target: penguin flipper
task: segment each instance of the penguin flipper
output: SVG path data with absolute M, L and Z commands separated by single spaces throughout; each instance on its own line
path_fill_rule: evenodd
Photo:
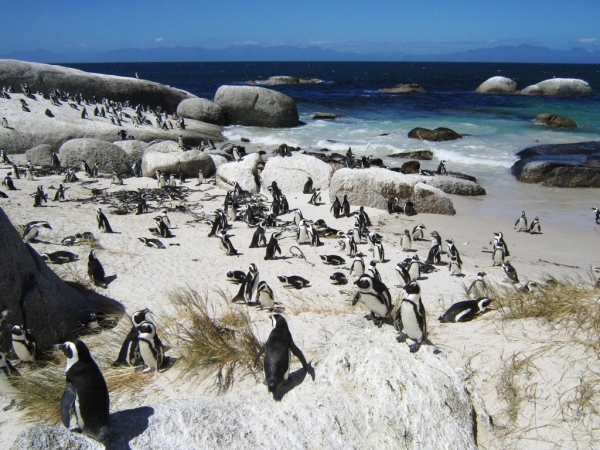
M 69 430 L 70 423 L 70 419 L 71 409 L 76 400 L 77 396 L 76 391 L 72 384 L 67 381 L 65 389 L 61 401 L 61 418 L 64 426 Z
M 137 337 L 138 333 L 136 327 L 132 327 L 125 340 L 123 343 L 117 359 L 112 365 L 115 366 L 128 365 L 128 360 L 127 355 L 128 357 L 129 343 Z
M 297 347 L 293 341 L 292 340 L 290 347 L 290 349 L 293 355 L 297 357 L 300 361 L 304 369 L 307 373 L 311 373 L 314 382 L 314 370 L 312 371 L 310 370 L 311 368 L 309 364 L 307 363 L 305 358 L 301 350 Z
M 254 364 L 254 366 L 255 368 L 258 362 L 258 361 L 264 352 L 265 352 L 267 344 L 266 342 L 261 348 L 255 359 Z

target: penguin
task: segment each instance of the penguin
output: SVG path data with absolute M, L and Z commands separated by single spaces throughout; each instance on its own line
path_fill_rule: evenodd
M 516 228 L 518 232 L 525 231 L 528 229 L 528 222 L 527 220 L 525 211 L 522 211 L 520 216 L 515 223 L 514 227 Z
M 311 194 L 313 189 L 313 181 L 311 177 L 308 177 L 308 181 L 305 184 L 303 188 L 303 194 Z
M 34 221 L 30 222 L 24 226 L 23 236 L 22 236 L 25 242 L 35 242 L 39 233 L 39 228 L 41 227 L 46 228 L 52 230 L 52 228 L 47 221 Z
M 438 317 L 438 320 L 443 323 L 454 322 L 467 322 L 484 313 L 489 310 L 489 306 L 494 300 L 486 297 L 482 297 L 477 299 L 458 302 L 454 304 L 442 315 Z
M 15 179 L 20 179 L 20 174 L 18 168 L 16 164 L 12 164 L 12 175 L 14 178 Z
M 460 257 L 460 255 L 456 247 L 455 247 L 453 239 L 447 239 L 446 241 L 448 252 L 448 254 L 451 259 L 454 257 L 459 265 L 462 266 L 463 263 Z
M 275 303 L 274 299 L 274 295 L 272 290 L 266 282 L 267 281 L 260 281 L 257 287 L 257 301 L 260 305 L 261 309 L 267 308 L 271 311 L 273 311 Z
M 423 230 L 427 229 L 426 228 L 422 223 L 420 223 L 414 227 L 412 231 L 412 238 L 413 240 L 422 239 L 424 238 L 424 234 Z
M 98 228 L 101 232 L 108 233 L 113 233 L 113 231 L 108 220 L 103 212 L 101 208 L 98 208 L 96 212 L 96 217 Z
M 95 254 L 94 250 L 91 250 L 88 257 L 88 275 L 94 284 L 99 287 L 106 288 L 107 286 L 104 270 L 100 262 L 97 258 Z
M 432 238 L 431 242 L 431 246 L 425 264 L 436 264 L 441 262 L 441 246 L 438 239 L 439 235 L 435 234 L 434 235 L 435 231 L 431 233 Z
M 283 283 L 287 283 L 289 284 L 283 287 L 289 288 L 293 287 L 297 289 L 301 289 L 310 285 L 310 281 L 306 279 L 295 275 L 290 276 L 278 276 L 279 281 Z
M 245 272 L 240 270 L 237 270 L 233 271 L 228 271 L 226 275 L 228 281 L 235 284 L 239 284 L 244 282 L 247 276 Z
M 295 345 L 287 323 L 284 317 L 279 314 L 274 314 L 271 318 L 274 327 L 269 336 L 266 342 L 261 348 L 256 357 L 253 365 L 256 366 L 261 356 L 265 354 L 264 362 L 265 382 L 270 392 L 275 400 L 281 400 L 276 394 L 277 390 L 281 384 L 287 384 L 289 380 L 291 358 L 291 354 L 297 357 L 300 361 L 304 370 L 308 373 L 310 372 L 310 367 L 300 349 Z
M 249 248 L 257 248 L 261 246 L 261 245 L 265 245 L 267 244 L 266 239 L 266 230 L 263 223 L 259 223 L 253 235 L 253 237 L 250 245 Z
M 280 212 L 281 214 L 285 214 L 289 213 L 289 204 L 285 195 L 282 194 L 280 197 Z
M 540 234 L 541 232 L 541 227 L 540 222 L 538 217 L 536 216 L 532 222 L 528 230 L 527 231 L 531 234 Z
M 6 118 L 7 117 L 2 117 L 2 119 L 1 124 L 3 128 L 9 128 L 8 122 Z
M 445 160 L 441 160 L 438 166 L 437 171 L 437 175 L 447 175 L 447 171 L 445 167 Z
M 383 245 L 381 242 L 379 242 L 375 244 L 373 258 L 376 262 L 383 263 L 385 260 L 385 253 Z
M 80 432 L 95 439 L 107 445 L 110 437 L 109 422 L 109 411 L 110 401 L 108 391 L 104 377 L 83 341 L 76 339 L 65 343 L 60 346 L 67 359 L 66 366 L 66 386 L 61 401 L 61 418 L 64 426 L 69 430 L 71 410 L 74 410 L 77 426 L 73 431 Z
M 405 251 L 411 250 L 412 246 L 412 241 L 410 233 L 408 229 L 406 229 L 400 239 L 400 246 L 404 252 Z
M 227 256 L 238 255 L 237 251 L 234 247 L 224 229 L 220 229 L 216 236 L 220 239 L 219 246 Z
M 419 260 L 418 255 L 414 255 L 411 260 L 410 265 L 408 269 L 408 272 L 410 276 L 410 281 L 415 281 L 419 279 L 421 275 L 420 265 L 420 261 Z
M 18 325 L 13 325 L 11 332 L 11 337 L 12 347 L 15 354 L 20 361 L 35 363 L 37 352 L 37 343 L 33 336 L 26 330 L 24 326 Z
M 281 256 L 281 249 L 278 243 L 278 240 L 281 235 L 281 232 L 275 232 L 272 234 L 266 249 L 266 254 L 264 258 L 266 260 L 274 260 L 277 251 Z
M 497 247 L 501 247 L 504 253 L 505 258 L 506 257 L 510 256 L 510 255 L 506 242 L 504 241 L 503 234 L 502 232 L 494 232 L 494 234 L 493 247 L 494 251 Z
M 43 201 L 47 203 L 48 199 L 48 198 L 47 194 L 43 191 L 43 186 L 38 186 L 37 190 L 36 191 L 32 196 L 34 197 L 34 207 L 42 207 L 42 201 Z
M 368 234 L 367 232 L 367 241 L 369 245 L 370 250 L 374 249 L 377 243 L 379 243 L 382 237 L 377 233 L 373 232 L 369 232 Z
M 368 227 L 373 225 L 372 224 L 369 217 L 364 208 L 364 206 L 360 206 L 358 213 L 358 216 L 363 224 Z
M 64 264 L 70 262 L 74 262 L 79 260 L 79 256 L 73 253 L 66 251 L 58 251 L 50 253 L 43 253 L 42 258 L 47 261 L 49 261 L 54 264 Z
M 357 252 L 357 245 L 352 233 L 348 233 L 347 235 L 346 233 L 346 244 L 345 242 L 346 254 L 351 257 L 352 257 L 356 256 Z M 343 242 L 345 241 L 341 241 L 339 242 Z
M 400 284 L 400 286 L 403 286 L 407 284 L 411 281 L 411 277 L 405 266 L 402 262 L 398 262 L 395 268 Z
M 337 255 L 319 255 L 322 260 L 324 264 L 334 265 L 338 265 L 345 264 L 345 259 Z
M 259 271 L 255 263 L 250 263 L 248 271 L 246 278 L 246 282 L 244 294 L 244 298 L 247 303 L 251 302 L 258 287 L 259 281 Z
M 161 216 L 158 216 L 153 219 L 156 221 L 158 230 L 158 234 L 164 238 L 172 238 L 173 236 L 167 224 L 171 222 L 165 219 L 165 218 Z
M 354 155 L 352 152 L 351 148 L 350 147 L 346 153 L 345 163 L 346 161 L 346 167 L 352 169 L 354 166 Z
M 6 357 L 4 352 L 0 351 L 0 392 L 4 395 L 15 393 L 15 391 L 11 384 L 11 379 L 22 375 L 19 372 L 11 363 Z
M 357 286 L 359 290 L 353 301 L 353 307 L 357 302 L 359 296 L 372 313 L 367 318 L 367 320 L 372 320 L 376 326 L 381 327 L 383 323 L 384 318 L 388 317 L 392 309 L 392 303 L 391 296 L 387 287 L 385 284 L 373 278 L 370 275 L 364 274 L 353 283 Z
M 17 190 L 16 187 L 15 187 L 10 173 L 8 173 L 3 180 L 2 183 L 8 190 L 12 191 Z
M 451 277 L 453 275 L 461 275 L 461 270 L 462 266 L 460 262 L 458 261 L 458 257 L 456 256 L 451 256 L 449 266 L 448 266 Z
M 592 207 L 594 208 L 590 208 L 594 211 L 594 216 L 595 222 L 596 224 L 600 224 L 600 209 L 596 207 Z
M 29 181 L 33 181 L 34 177 L 33 176 L 33 167 L 30 165 L 29 164 L 26 168 L 26 179 Z
M 233 222 L 237 221 L 237 215 L 233 202 L 228 202 L 225 209 L 225 213 L 229 221 Z
M 504 273 L 506 277 L 506 281 L 512 284 L 519 283 L 519 281 L 517 273 L 515 269 L 511 264 L 510 261 L 504 261 L 502 265 L 502 268 Z
M 350 216 L 350 205 L 346 195 L 344 195 L 344 199 L 342 203 L 342 210 L 343 216 L 348 217 Z
M 351 232 L 354 241 L 358 244 L 360 244 L 362 240 L 359 226 L 355 225 L 355 227 L 351 230 L 349 230 L 348 234 L 350 234 Z
M 365 273 L 369 275 L 373 278 L 380 282 L 382 281 L 381 275 L 380 274 L 376 267 L 377 261 L 371 259 L 370 264 Z
M 493 250 L 492 254 L 493 266 L 499 266 L 503 264 L 505 256 L 504 249 L 504 248 L 500 246 L 498 246 Z
M 54 117 L 54 115 L 50 109 L 46 108 L 44 113 L 47 117 L 52 118 Z
M 305 243 L 308 237 L 308 232 L 307 225 L 308 223 L 306 219 L 302 219 L 299 224 L 298 227 L 296 235 L 296 241 L 298 245 L 301 245 Z
M 166 177 L 164 173 L 159 173 L 158 176 L 158 184 L 159 188 L 163 188 L 167 187 L 167 182 Z
M 321 201 L 321 189 L 319 188 L 317 188 L 313 190 L 313 193 L 310 200 L 309 199 L 309 204 L 311 204 L 317 206 Z
M 334 272 L 330 277 L 330 282 L 335 285 L 344 285 L 348 283 L 348 281 L 344 273 L 340 272 Z
M 121 348 L 117 359 L 113 364 L 114 367 L 123 365 L 138 366 L 143 363 L 141 357 L 139 350 L 138 339 L 138 332 L 137 327 L 143 323 L 147 322 L 146 315 L 152 311 L 146 308 L 145 309 L 139 310 L 133 313 L 130 318 L 131 320 L 132 326 Z
M 307 236 L 309 240 L 312 247 L 317 247 L 323 245 L 319 238 L 319 235 L 313 226 L 310 222 L 307 222 L 306 225 Z
M 115 171 L 113 171 L 112 175 L 112 179 L 111 184 L 119 185 L 123 185 L 124 184 L 122 179 L 120 175 Z
M 416 210 L 415 210 L 413 202 L 407 201 L 405 204 L 404 208 L 404 212 L 407 216 L 411 216 L 416 215 Z
M 52 155 L 52 166 L 56 168 L 61 167 L 61 164 L 56 152 L 53 152 Z
M 158 239 L 156 239 L 141 237 L 137 239 L 145 244 L 148 247 L 159 249 L 166 249 L 165 245 Z
M 294 211 L 294 224 L 298 226 L 302 220 L 303 219 L 303 215 L 300 209 L 296 208 Z
M 336 195 L 329 211 L 333 213 L 334 218 L 338 218 L 340 215 L 341 205 L 338 197 Z
M 400 200 L 396 197 L 389 197 L 387 201 L 387 204 L 388 214 L 391 214 L 390 215 L 396 212 L 396 208 L 397 202 Z
M 362 253 L 358 252 L 355 256 L 355 258 L 350 268 L 350 276 L 358 277 L 362 276 L 365 272 L 365 265 L 364 261 L 362 257 L 364 256 Z
M 470 285 L 466 292 L 468 299 L 474 299 L 486 296 L 487 286 L 484 279 L 486 273 L 482 271 L 479 271 L 476 278 Z
M 53 199 L 53 201 L 64 201 L 65 199 L 65 192 L 67 188 L 62 184 L 59 184 L 59 188 L 57 190 Z
M 402 300 L 401 304 L 396 313 L 394 320 L 394 326 L 401 334 L 396 338 L 398 342 L 405 342 L 408 337 L 415 342 L 409 346 L 410 353 L 414 353 L 418 351 L 423 341 L 427 337 L 426 316 L 424 307 L 421 298 L 421 293 L 420 286 L 417 281 L 412 281 L 403 288 L 407 295 Z
M 83 160 L 82 159 L 80 166 L 81 166 L 81 170 L 89 177 L 91 177 L 91 170 L 87 162 Z
M 164 357 L 164 349 L 162 345 L 157 343 L 156 327 L 152 322 L 146 321 L 140 324 L 137 328 L 138 334 L 138 342 L 140 355 L 144 363 L 147 367 L 146 371 L 154 370 L 155 371 L 159 371 L 163 363 Z M 160 343 L 160 339 L 158 339 L 158 343 Z

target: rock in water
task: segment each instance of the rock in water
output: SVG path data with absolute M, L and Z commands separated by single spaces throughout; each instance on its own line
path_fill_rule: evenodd
M 499 76 L 494 77 L 490 78 L 478 86 L 475 91 L 479 93 L 504 94 L 514 94 L 517 90 L 517 83 L 513 80 L 505 77 Z

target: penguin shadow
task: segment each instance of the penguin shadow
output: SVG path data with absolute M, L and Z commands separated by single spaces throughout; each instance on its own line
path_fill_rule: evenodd
M 466 276 L 465 274 L 461 273 L 452 275 L 453 276 L 462 278 Z
M 448 266 L 448 262 L 444 261 L 440 261 L 434 264 L 436 266 Z
M 414 253 L 418 252 L 418 249 L 406 249 L 402 251 L 405 251 L 403 252 L 410 253 Z
M 115 273 L 114 275 L 106 276 L 104 279 L 104 281 L 106 285 L 107 286 L 118 277 L 117 276 Z
M 149 427 L 149 419 L 155 412 L 153 408 L 148 406 L 143 406 L 137 408 L 124 410 L 116 412 L 110 415 L 110 420 L 111 438 L 106 448 L 112 450 L 131 450 L 130 441 L 143 433 Z
M 306 377 L 307 373 L 310 375 L 313 381 L 315 380 L 315 371 L 313 367 L 312 368 L 312 363 L 308 363 L 308 373 L 304 368 L 301 368 L 291 373 L 290 373 L 287 384 L 283 384 L 278 387 L 276 391 L 273 395 L 273 399 L 276 401 L 281 401 L 284 396 L 289 392 L 298 386 L 303 383 Z
M 417 278 L 417 282 L 418 281 L 428 280 L 430 278 L 426 276 L 421 276 Z

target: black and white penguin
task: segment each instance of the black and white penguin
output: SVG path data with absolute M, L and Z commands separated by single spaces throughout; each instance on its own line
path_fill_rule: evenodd
M 397 197 L 392 197 L 389 197 L 387 201 L 387 205 L 388 213 L 391 214 L 395 213 L 396 211 L 396 207 L 399 200 Z
M 342 207 L 340 203 L 339 199 L 336 195 L 329 211 L 334 213 L 333 214 L 334 218 L 338 218 L 340 216 L 340 212 Z
M 380 274 L 376 267 L 377 261 L 373 260 L 371 260 L 369 266 L 366 270 L 365 273 L 369 275 L 376 280 L 380 282 L 382 281 L 381 275 Z
M 42 258 L 47 261 L 51 262 L 53 264 L 63 264 L 79 260 L 79 256 L 76 254 L 64 250 L 60 250 L 55 252 L 49 253 L 42 253 Z
M 407 201 L 403 209 L 404 209 L 404 213 L 408 216 L 412 216 L 417 214 L 414 205 L 414 203 L 410 201 Z
M 503 264 L 505 256 L 504 250 L 504 246 L 497 246 L 493 249 L 492 254 L 493 266 L 499 266 Z
M 377 242 L 373 250 L 373 259 L 379 263 L 383 263 L 385 260 L 385 253 L 383 245 L 381 242 Z
M 91 250 L 88 257 L 88 275 L 94 284 L 96 286 L 106 288 L 107 286 L 105 276 L 105 272 L 102 265 L 96 256 L 94 250 Z
M 364 208 L 364 206 L 360 206 L 359 210 L 357 214 L 362 223 L 367 227 L 371 226 L 372 224 L 369 217 Z
M 224 229 L 220 229 L 216 236 L 219 240 L 219 246 L 221 249 L 227 256 L 238 255 L 237 251 L 230 240 Z
M 163 364 L 164 356 L 164 349 L 162 344 L 158 338 L 156 331 L 156 327 L 152 322 L 146 321 L 140 324 L 137 328 L 138 334 L 138 342 L 140 355 L 144 363 L 147 367 L 146 371 L 152 370 L 159 371 Z
M 315 247 L 323 245 L 319 238 L 319 236 L 312 223 L 308 222 L 307 221 L 306 226 L 307 236 L 309 240 L 312 247 Z
M 59 188 L 57 190 L 53 199 L 53 201 L 64 201 L 65 199 L 65 192 L 68 187 L 66 187 L 62 184 L 59 184 Z
M 355 256 L 355 259 L 354 259 L 350 268 L 350 276 L 357 277 L 358 277 L 362 276 L 365 272 L 365 265 L 364 261 L 362 257 L 364 256 L 361 252 L 357 252 Z
M 44 191 L 43 186 L 38 186 L 37 190 L 36 191 L 32 196 L 34 197 L 34 202 L 33 206 L 36 207 L 41 207 L 43 206 L 42 202 L 48 203 L 48 196 Z
M 91 177 L 92 173 L 92 172 L 88 164 L 85 160 L 82 160 L 80 164 L 81 168 L 82 171 L 89 177 Z
M 19 361 L 35 363 L 37 352 L 37 344 L 33 336 L 26 330 L 24 326 L 18 325 L 12 326 L 11 335 L 12 348 Z
M 322 260 L 324 264 L 334 265 L 338 265 L 345 264 L 345 259 L 337 255 L 319 255 Z
M 431 246 L 425 264 L 429 264 L 433 265 L 441 262 L 441 246 L 439 234 L 435 231 L 431 233 Z
M 12 164 L 12 175 L 14 178 L 15 179 L 20 179 L 20 174 L 18 168 L 16 164 Z
M 321 189 L 319 188 L 317 188 L 313 190 L 313 193 L 310 200 L 309 199 L 309 204 L 311 204 L 317 206 L 321 201 Z
M 123 185 L 124 184 L 122 179 L 120 175 L 115 171 L 113 171 L 112 175 L 112 179 L 111 184 L 119 185 Z
M 438 320 L 443 323 L 454 322 L 467 322 L 489 310 L 489 306 L 494 300 L 486 297 L 482 297 L 477 299 L 458 302 L 452 305 L 443 315 L 439 316 Z
M 296 235 L 296 241 L 298 245 L 301 245 L 305 243 L 308 237 L 308 222 L 306 219 L 302 219 L 298 225 L 298 227 Z
M 541 232 L 541 227 L 540 222 L 538 217 L 536 216 L 532 222 L 528 230 L 527 231 L 531 234 L 540 234 Z
M 293 210 L 294 214 L 294 223 L 295 225 L 299 225 L 303 218 L 303 215 L 300 209 L 299 208 L 295 208 L 297 209 Z
M 52 228 L 47 221 L 32 221 L 25 225 L 23 229 L 23 238 L 25 242 L 35 242 L 39 234 L 40 228 L 46 228 L 52 230 Z
M 457 256 L 451 256 L 448 268 L 451 276 L 456 275 L 462 275 L 462 265 L 459 261 Z
M 346 167 L 349 168 L 353 169 L 355 164 L 354 161 L 354 155 L 352 152 L 351 148 L 350 147 L 346 153 L 346 159 L 345 157 Z
M 0 391 L 3 395 L 12 394 L 16 392 L 11 383 L 15 378 L 21 376 L 19 372 L 6 357 L 4 352 L 0 351 Z
M 478 272 L 475 280 L 471 284 L 466 292 L 468 298 L 475 299 L 486 296 L 487 290 L 487 286 L 484 279 L 486 273 L 482 271 Z
M 137 239 L 147 246 L 152 248 L 161 249 L 166 249 L 165 245 L 158 239 L 157 239 L 141 237 Z
M 410 231 L 406 229 L 400 239 L 400 246 L 403 251 L 406 251 L 411 250 L 412 246 L 412 241 Z
M 287 384 L 289 378 L 291 358 L 292 354 L 298 358 L 306 372 L 310 372 L 310 367 L 300 349 L 295 345 L 287 323 L 284 317 L 279 314 L 275 314 L 271 317 L 274 328 L 271 332 L 266 342 L 261 348 L 256 357 L 254 363 L 255 367 L 261 356 L 265 354 L 264 362 L 265 382 L 269 391 L 275 400 L 281 400 L 276 394 L 278 387 L 282 384 Z
M 520 216 L 515 223 L 515 226 L 514 226 L 517 230 L 519 232 L 523 231 L 527 231 L 528 227 L 528 223 L 525 211 L 522 211 Z
M 372 320 L 376 326 L 381 327 L 383 323 L 383 319 L 389 316 L 393 307 L 390 293 L 386 285 L 366 274 L 363 275 L 353 283 L 357 286 L 359 290 L 353 301 L 353 307 L 356 303 L 359 296 L 368 308 L 370 309 L 371 313 L 367 320 Z
M 418 255 L 413 255 L 409 266 L 408 271 L 410 277 L 410 281 L 415 281 L 419 279 L 421 275 L 420 261 L 419 260 Z
M 427 229 L 426 228 L 422 223 L 420 223 L 414 227 L 412 231 L 412 238 L 413 240 L 422 239 L 424 238 L 424 234 L 423 230 Z
M 258 269 L 255 263 L 251 263 L 249 266 L 247 275 L 246 276 L 246 282 L 244 294 L 244 298 L 246 302 L 250 302 L 254 297 L 258 287 L 260 280 L 260 274 Z
M 101 208 L 97 208 L 96 216 L 98 228 L 101 232 L 108 233 L 113 233 L 113 231 L 109 222 L 102 210 Z
M 275 303 L 274 294 L 272 290 L 268 284 L 264 281 L 260 281 L 257 287 L 257 301 L 262 309 L 266 308 L 273 312 Z
M 400 283 L 400 287 L 401 287 L 407 284 L 411 281 L 411 277 L 408 271 L 405 266 L 402 262 L 400 262 L 395 266 L 395 270 L 398 277 Z
M 505 258 L 506 257 L 510 256 L 510 254 L 502 232 L 494 232 L 494 240 L 490 243 L 493 243 L 493 247 L 494 251 L 497 247 L 501 247 L 503 250 Z
M 266 237 L 265 232 L 266 234 L 266 230 L 263 223 L 258 223 L 257 227 L 253 235 L 253 237 L 250 245 L 249 248 L 257 248 L 261 246 L 261 245 L 265 245 L 267 244 Z
M 592 207 L 594 208 L 590 208 L 594 211 L 594 215 L 595 223 L 600 224 L 600 209 L 596 207 Z
M 313 181 L 311 177 L 308 177 L 308 179 L 303 188 L 303 194 L 311 194 L 313 190 Z
M 292 288 L 301 289 L 310 285 L 310 281 L 300 276 L 293 275 L 291 276 L 278 276 L 279 281 L 283 283 L 287 283 L 286 288 Z
M 73 341 L 68 341 L 60 346 L 67 359 L 66 366 L 66 386 L 61 401 L 61 416 L 64 426 L 69 430 L 70 424 L 71 409 L 75 413 L 77 428 L 72 431 L 80 432 L 101 442 L 107 444 L 110 438 L 109 423 L 109 408 L 110 402 L 108 390 L 103 375 L 92 357 L 86 345 L 81 340 L 77 339 Z
M 8 190 L 12 191 L 17 190 L 16 187 L 15 187 L 10 173 L 7 173 L 7 174 L 3 180 L 2 183 Z
M 457 263 L 462 266 L 463 263 L 460 257 L 460 255 L 454 243 L 453 239 L 447 239 L 446 241 L 448 252 L 447 252 L 450 259 L 455 258 L 456 258 Z
M 154 234 L 159 235 L 164 238 L 172 238 L 173 236 L 168 226 L 166 221 L 160 216 L 158 216 L 154 218 L 154 219 L 158 227 L 149 229 Z
M 346 195 L 344 195 L 344 198 L 342 204 L 342 215 L 346 217 L 349 217 L 350 215 L 350 205 Z
M 228 271 L 226 275 L 228 281 L 232 283 L 237 284 L 243 283 L 246 279 L 247 274 L 243 271 L 239 270 L 235 270 L 233 271 Z
M 132 327 L 122 345 L 117 359 L 113 364 L 113 366 L 119 366 L 123 365 L 138 366 L 142 363 L 138 342 L 138 332 L 137 327 L 147 321 L 146 315 L 152 311 L 146 308 L 145 309 L 139 310 L 133 313 L 130 318 L 131 319 Z
M 409 346 L 410 353 L 414 353 L 418 351 L 423 341 L 427 337 L 426 316 L 424 307 L 422 302 L 420 286 L 417 281 L 412 281 L 403 288 L 407 295 L 402 300 L 401 304 L 396 313 L 394 320 L 394 327 L 401 333 L 397 338 L 397 342 L 405 342 L 408 337 L 415 342 Z
M 509 261 L 504 261 L 503 265 L 502 263 L 502 268 L 504 273 L 506 277 L 506 281 L 512 284 L 519 283 L 518 275 L 517 274 L 516 270 Z
M 446 175 L 447 173 L 447 171 L 445 167 L 445 160 L 441 160 L 438 166 L 437 170 L 437 174 L 440 175 Z
M 281 249 L 279 245 L 278 240 L 281 235 L 281 232 L 274 232 L 271 237 L 267 245 L 266 251 L 265 260 L 274 260 L 277 252 L 281 255 Z
M 348 283 L 348 281 L 344 273 L 340 272 L 334 272 L 330 277 L 330 282 L 335 285 L 344 285 Z

